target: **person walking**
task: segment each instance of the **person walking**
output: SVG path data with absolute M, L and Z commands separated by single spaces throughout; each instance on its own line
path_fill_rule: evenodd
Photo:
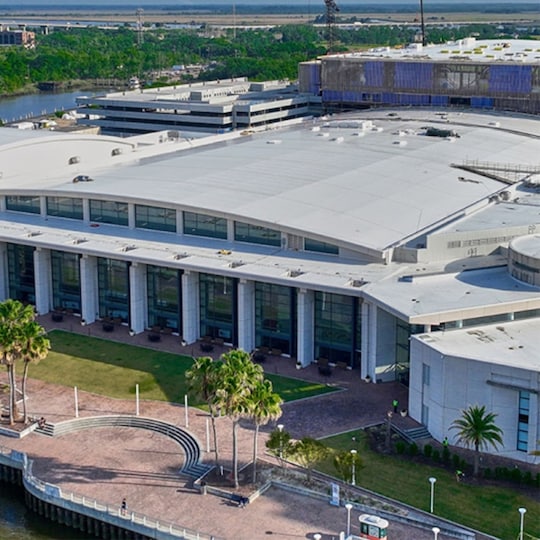
M 398 407 L 399 403 L 397 399 L 394 399 L 392 402 L 393 409 L 394 413 L 397 413 L 398 411 Z
M 126 515 L 127 509 L 127 502 L 125 496 L 122 500 L 121 505 L 121 513 L 122 515 Z

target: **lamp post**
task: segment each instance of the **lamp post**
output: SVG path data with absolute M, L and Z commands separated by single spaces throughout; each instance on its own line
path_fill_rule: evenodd
M 433 513 L 434 509 L 434 486 L 436 481 L 436 477 L 429 477 L 429 481 L 431 485 L 430 490 L 430 512 Z
M 434 534 L 434 540 L 437 540 L 440 529 L 437 527 L 433 527 L 432 530 Z
M 351 466 L 352 470 L 351 469 L 352 476 L 351 483 L 354 487 L 356 485 L 355 470 L 355 465 L 357 450 L 355 449 L 351 449 L 350 451 L 352 458 L 352 464 Z
M 350 535 L 351 517 L 351 511 L 353 507 L 354 506 L 350 503 L 346 503 L 345 506 L 345 507 L 347 511 L 347 539 Z
M 520 514 L 520 527 L 519 540 L 523 540 L 524 536 L 524 515 L 527 510 L 523 507 L 519 507 L 518 510 Z
M 283 447 L 282 435 L 284 427 L 284 425 L 282 424 L 278 424 L 277 426 L 279 433 L 279 456 L 280 460 L 282 459 Z
M 314 540 L 321 540 L 322 536 L 321 534 L 317 533 L 316 532 L 313 536 Z

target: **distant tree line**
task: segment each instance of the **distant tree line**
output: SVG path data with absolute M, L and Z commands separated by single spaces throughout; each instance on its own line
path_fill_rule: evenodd
M 204 27 L 200 30 L 155 28 L 145 30 L 143 43 L 137 44 L 137 33 L 127 26 L 118 29 L 76 28 L 56 31 L 48 35 L 37 35 L 37 47 L 33 50 L 11 47 L 0 48 L 0 95 L 7 95 L 27 89 L 42 81 L 64 82 L 77 80 L 114 79 L 128 79 L 135 75 L 144 79 L 150 72 L 167 69 L 175 65 L 201 64 L 207 66 L 198 77 L 205 80 L 245 76 L 253 80 L 296 79 L 299 62 L 313 59 L 326 52 L 325 28 L 308 25 L 285 25 L 268 30 L 237 30 L 235 34 L 231 30 L 219 37 L 210 36 L 211 29 Z M 354 29 L 336 29 L 337 50 L 345 51 L 375 46 L 394 46 L 413 42 L 417 29 L 402 25 L 382 26 L 360 26 Z M 516 27 L 509 25 L 504 27 L 486 24 L 476 24 L 455 28 L 428 28 L 428 41 L 438 43 L 473 35 L 481 39 L 514 37 L 517 33 Z

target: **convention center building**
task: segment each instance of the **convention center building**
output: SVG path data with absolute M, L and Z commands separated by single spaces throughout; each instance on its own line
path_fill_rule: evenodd
M 537 118 L 448 110 L 381 109 L 317 118 L 302 118 L 284 125 L 193 137 L 174 129 L 124 138 L 49 131 L 0 130 L 0 299 L 12 298 L 35 305 L 38 314 L 69 312 L 84 325 L 102 321 L 125 325 L 132 335 L 158 328 L 178 337 L 179 344 L 211 340 L 248 351 L 260 350 L 297 364 L 299 369 L 315 362 L 357 371 L 359 379 L 376 383 L 397 379 L 410 386 L 409 414 L 424 425 L 437 440 L 450 435 L 449 426 L 467 404 L 482 404 L 498 415 L 497 422 L 504 432 L 502 455 L 530 462 L 540 434 L 539 402 L 540 376 L 540 141 Z

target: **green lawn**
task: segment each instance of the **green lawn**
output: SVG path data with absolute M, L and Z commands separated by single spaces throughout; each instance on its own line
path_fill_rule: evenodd
M 364 466 L 357 476 L 356 481 L 358 485 L 429 512 L 430 500 L 430 484 L 428 478 L 432 476 L 437 479 L 434 489 L 434 513 L 440 516 L 495 536 L 504 540 L 515 540 L 519 532 L 519 518 L 518 507 L 526 507 L 525 524 L 525 538 L 540 537 L 540 503 L 538 498 L 528 497 L 515 490 L 507 488 L 477 486 L 467 481 L 460 483 L 456 482 L 455 475 L 441 468 L 427 466 L 376 453 L 370 450 L 366 443 L 365 433 L 356 431 L 324 439 L 324 443 L 335 452 L 357 448 Z M 317 470 L 336 476 L 332 454 L 317 466 Z M 352 436 L 356 436 L 357 442 L 352 441 Z
M 135 393 L 135 385 L 139 384 L 140 399 L 149 399 L 183 403 L 187 388 L 184 373 L 192 364 L 192 357 L 157 351 L 149 349 L 56 330 L 49 333 L 51 344 L 51 350 L 47 358 L 37 365 L 32 365 L 29 370 L 29 377 L 67 386 L 76 386 L 82 390 L 117 398 L 132 398 Z M 269 374 L 265 376 L 272 381 L 274 389 L 285 402 L 337 390 L 335 388 L 320 384 Z

